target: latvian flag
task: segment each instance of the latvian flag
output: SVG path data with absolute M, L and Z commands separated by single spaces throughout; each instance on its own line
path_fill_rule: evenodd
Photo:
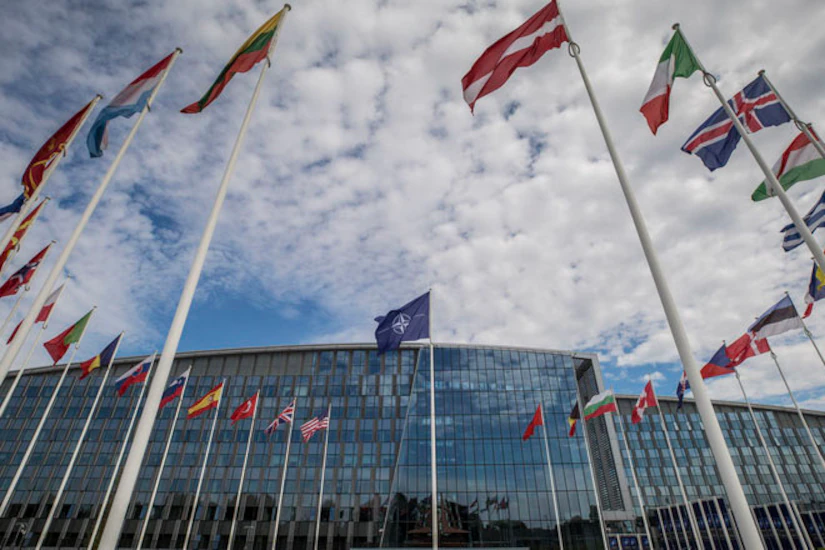
M 162 395 L 162 398 L 159 406 L 159 410 L 182 395 L 191 369 L 191 367 L 173 381 L 167 388 Z
M 152 357 L 148 357 L 141 362 L 116 379 L 115 383 L 118 395 L 122 396 L 131 385 L 144 382 L 146 379 L 151 368 L 152 362 Z
M 264 429 L 264 431 L 267 435 L 271 435 L 281 424 L 287 423 L 292 424 L 294 419 L 295 407 L 295 400 L 293 400 L 278 416 L 273 422 Z
M 612 390 L 608 390 L 596 395 L 588 401 L 584 408 L 584 417 L 585 421 L 601 416 L 609 412 L 617 412 L 617 408 L 614 394 Z
M 560 47 L 562 43 L 568 41 L 563 19 L 555 1 L 553 0 L 518 28 L 500 39 L 486 50 L 462 79 L 463 95 L 472 112 L 477 100 L 501 87 L 517 68 L 530 66 L 539 60 L 546 51 Z
M 748 333 L 753 334 L 755 339 L 762 339 L 777 335 L 795 329 L 802 328 L 803 324 L 790 297 L 787 295 L 757 319 L 748 329 Z
M 329 428 L 329 420 L 328 413 L 326 412 L 317 417 L 312 419 L 301 425 L 300 431 L 301 430 L 303 441 L 308 442 L 316 432 Z

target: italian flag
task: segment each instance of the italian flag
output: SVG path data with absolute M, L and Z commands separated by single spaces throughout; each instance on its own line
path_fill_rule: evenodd
M 801 132 L 793 141 L 775 164 L 772 170 L 783 188 L 787 190 L 797 182 L 809 180 L 825 175 L 825 161 L 805 134 Z M 773 192 L 768 190 L 764 180 L 754 192 L 751 197 L 753 201 L 760 201 L 773 196 Z M 810 131 L 815 139 L 821 141 L 811 128 Z
M 181 112 L 190 114 L 199 113 L 218 97 L 235 74 L 249 71 L 259 62 L 268 56 L 272 41 L 286 12 L 291 8 L 287 4 L 282 10 L 278 12 L 249 37 L 234 55 L 218 76 L 213 84 L 201 99 L 184 108 Z
M 690 48 L 682 36 L 680 30 L 677 29 L 661 56 L 654 75 L 652 82 L 641 107 L 640 111 L 645 117 L 651 130 L 655 136 L 659 126 L 668 120 L 670 94 L 675 76 L 686 78 L 701 69 Z
M 584 417 L 586 421 L 600 416 L 610 412 L 617 412 L 617 408 L 614 394 L 612 390 L 608 390 L 595 396 L 588 401 L 584 408 Z

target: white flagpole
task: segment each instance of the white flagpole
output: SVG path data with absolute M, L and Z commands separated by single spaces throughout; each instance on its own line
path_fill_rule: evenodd
M 794 526 L 801 538 L 803 532 L 798 522 L 783 483 L 776 467 L 756 416 L 753 410 L 744 386 L 741 379 L 738 369 L 734 369 L 734 373 L 754 425 L 756 430 L 757 435 L 767 458 L 770 470 L 777 485 L 784 503 L 785 503 L 792 518 Z M 798 548 L 792 537 L 789 537 L 794 548 Z
M 438 520 L 437 491 L 438 487 L 437 476 L 436 430 L 435 397 L 435 387 L 434 347 L 432 335 L 432 313 L 433 309 L 432 288 L 430 288 L 428 301 L 429 305 L 428 318 L 429 349 L 430 353 L 430 429 L 431 461 L 431 519 L 432 541 L 432 549 L 437 550 L 439 534 L 438 529 Z
M 121 332 L 113 354 L 109 361 L 108 365 L 93 402 L 80 435 L 76 443 L 68 465 L 62 479 L 56 495 L 52 501 L 46 513 L 46 521 L 41 531 L 40 536 L 36 545 L 36 550 L 41 550 L 43 546 L 52 522 L 54 518 L 54 514 L 62 497 L 81 449 L 85 441 L 85 438 L 97 409 L 98 404 L 111 372 L 111 368 L 123 338 L 124 332 Z
M 122 460 L 125 454 L 143 397 L 151 375 L 151 370 L 156 357 L 156 352 L 151 356 L 149 369 L 147 372 L 146 379 L 142 385 L 133 411 L 131 417 L 130 422 L 109 480 L 92 532 L 89 542 L 88 550 L 93 550 L 95 541 L 105 513 L 113 487 L 119 471 Z
M 101 199 L 142 122 L 150 108 L 155 97 L 162 86 L 181 50 L 177 49 L 162 76 L 160 81 L 148 99 L 146 104 L 124 141 L 121 147 L 92 197 L 62 252 L 34 301 L 32 308 L 23 321 L 17 335 L 11 343 L 0 361 L 0 385 L 5 378 L 33 324 L 36 316 L 44 304 L 54 284 L 61 275 L 66 264 L 77 242 Z M 117 543 L 113 542 L 109 547 L 114 548 Z
M 814 340 L 812 334 L 805 323 L 803 319 L 800 317 L 802 324 L 803 330 L 806 335 L 814 348 L 824 368 L 825 366 L 825 357 L 823 357 L 822 353 L 817 345 Z
M 292 438 L 294 427 L 294 421 L 297 408 L 297 401 L 293 401 L 296 403 L 293 413 L 293 420 L 289 424 L 286 451 L 281 474 L 280 488 L 276 513 L 273 540 L 272 549 L 276 550 L 277 546 L 277 540 L 282 509 L 284 491 Z
M 51 409 L 52 409 L 69 369 L 73 362 L 77 351 L 86 332 L 85 327 L 70 356 L 69 360 L 64 367 L 60 377 L 49 400 L 21 461 L 12 479 L 0 505 L 0 517 L 5 516 L 13 493 L 25 467 L 38 441 L 39 436 L 48 419 Z M 93 306 L 92 315 L 93 313 L 97 306 Z
M 0 327 L 0 336 L 5 332 L 5 330 L 17 309 L 23 297 L 30 289 L 30 284 L 25 284 L 22 292 L 18 290 L 17 297 L 13 306 L 3 323 Z M 50 251 L 51 246 L 57 242 L 54 240 L 52 240 L 48 248 L 41 261 L 45 261 L 47 256 Z
M 813 145 L 822 158 L 825 158 L 825 148 L 821 142 L 817 139 L 815 139 L 810 129 L 812 125 L 804 122 L 800 120 L 790 106 L 784 99 L 767 76 L 766 72 L 763 68 L 758 74 L 763 77 L 767 84 L 777 97 L 777 98 L 793 120 L 798 129 L 800 129 Z
M 238 489 L 228 543 L 227 550 L 232 550 L 234 542 L 234 537 L 240 509 L 246 470 L 248 462 L 249 451 L 252 443 L 252 437 L 254 432 L 254 428 L 259 406 L 260 390 L 256 394 L 255 407 L 253 414 L 246 447 Z
M 142 460 L 148 446 L 165 382 L 169 377 L 172 365 L 209 247 L 228 188 L 229 182 L 256 102 L 261 89 L 265 73 L 270 64 L 269 60 L 263 65 L 226 168 L 211 211 L 179 300 L 156 370 L 156 375 L 149 389 L 143 413 L 139 420 L 132 446 L 113 500 L 112 507 L 101 538 L 101 547 L 113 548 L 117 545 L 131 496 L 137 481 Z M 286 14 L 292 8 L 286 3 L 286 10 L 273 38 L 269 54 L 273 52 Z
M 544 439 L 544 444 L 548 467 L 548 471 L 553 499 L 557 534 L 559 540 L 560 550 L 564 550 L 564 545 L 559 512 L 559 508 L 557 495 L 552 464 L 549 446 L 549 441 L 546 428 L 546 423 L 543 404 L 540 403 L 539 407 L 541 412 L 542 428 Z
M 14 252 L 10 251 L 8 256 L 4 261 L 0 262 L 0 274 L 1 276 L 6 266 L 8 266 L 13 258 L 14 258 L 21 247 L 28 233 L 28 229 L 27 229 L 13 248 Z M 33 218 L 31 221 L 31 226 L 37 220 L 45 207 L 51 199 L 48 195 L 42 203 L 42 207 Z M 0 254 L 5 251 L 6 247 L 4 245 L 0 250 Z M 13 238 L 14 234 L 10 234 L 9 241 Z M 19 231 L 19 223 L 17 229 Z M 53 243 L 57 241 L 52 241 Z
M 154 484 L 147 509 L 146 516 L 142 524 L 141 530 L 136 549 L 141 550 L 148 526 L 149 521 L 161 480 L 166 461 L 176 426 L 177 421 L 185 394 L 191 372 L 191 364 L 185 373 L 186 377 L 175 411 L 170 427 L 160 465 L 159 464 Z
M 187 550 L 189 546 L 189 542 L 194 522 L 198 507 L 203 480 L 207 465 L 221 403 L 224 396 L 223 394 L 226 389 L 226 380 L 224 379 L 221 384 L 222 388 L 220 397 L 217 404 L 211 425 L 209 437 L 203 460 L 195 495 L 187 527 L 185 538 L 183 545 L 183 550 Z M 107 546 L 103 546 L 103 539 L 100 548 L 110 548 Z M 104 530 L 104 538 L 106 533 Z
M 743 534 L 744 544 L 749 550 L 764 548 L 725 440 L 711 401 L 693 355 L 686 331 L 656 254 L 644 220 L 620 159 L 614 146 L 612 137 L 580 57 L 580 47 L 574 42 L 565 22 L 565 30 L 569 40 L 569 52 L 576 62 L 624 195 L 670 328 L 678 353 L 694 394 L 695 403 L 705 428 L 705 432 L 729 499 L 733 513 Z
M 627 454 L 633 481 L 637 494 L 637 498 L 640 509 L 646 534 L 650 545 L 652 546 L 652 538 L 650 532 L 649 524 L 646 511 L 644 498 L 640 488 L 635 470 L 635 467 L 627 436 L 627 432 L 625 426 L 622 414 L 617 401 L 616 404 L 617 410 L 616 415 L 618 419 L 624 445 Z M 615 400 L 615 391 L 614 398 Z
M 331 427 L 331 403 L 328 407 L 327 417 L 328 425 L 325 431 L 325 436 L 324 451 L 321 469 L 320 485 L 315 528 L 315 535 L 313 545 L 314 550 L 318 550 L 318 543 L 319 537 L 323 497 L 324 491 L 325 473 L 327 458 L 329 434 Z

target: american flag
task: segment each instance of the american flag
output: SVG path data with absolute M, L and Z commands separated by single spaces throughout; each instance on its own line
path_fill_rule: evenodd
M 325 412 L 318 417 L 310 420 L 303 424 L 300 429 L 302 434 L 303 441 L 308 442 L 314 434 L 318 431 L 329 428 L 329 420 L 328 413 Z
M 293 422 L 295 409 L 295 400 L 293 400 L 278 416 L 272 423 L 264 429 L 266 434 L 272 434 L 281 424 Z

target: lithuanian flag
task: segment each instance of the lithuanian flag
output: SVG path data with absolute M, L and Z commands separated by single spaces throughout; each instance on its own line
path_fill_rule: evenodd
M 82 318 L 52 339 L 43 344 L 50 355 L 53 359 L 55 365 L 63 357 L 70 346 L 79 341 L 83 334 L 94 309 L 93 309 Z
M 81 380 L 88 376 L 92 371 L 102 366 L 108 367 L 112 362 L 122 335 L 122 333 L 101 351 L 101 353 L 82 363 L 81 362 L 82 373 L 80 377 Z
M 198 113 L 204 109 L 221 94 L 223 90 L 236 73 L 247 72 L 259 62 L 266 58 L 269 52 L 272 41 L 286 12 L 290 10 L 290 5 L 286 4 L 284 8 L 265 23 L 251 36 L 243 44 L 220 73 L 211 87 L 200 100 L 184 108 L 181 112 L 189 114 Z
M 224 383 L 222 382 L 216 386 L 191 406 L 188 408 L 187 415 L 187 419 L 192 419 L 209 410 L 217 407 L 221 398 Z

